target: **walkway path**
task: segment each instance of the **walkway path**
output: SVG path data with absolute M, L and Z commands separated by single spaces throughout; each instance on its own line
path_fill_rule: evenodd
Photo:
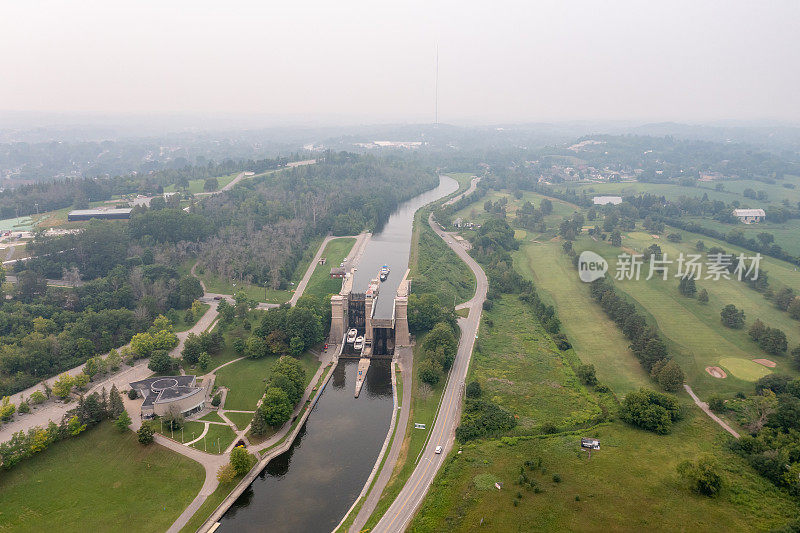
M 741 436 L 725 422 L 722 420 L 715 414 L 711 411 L 706 402 L 702 402 L 696 395 L 688 384 L 684 384 L 684 388 L 694 401 L 698 407 L 700 407 L 710 418 L 716 422 L 725 430 L 737 439 Z

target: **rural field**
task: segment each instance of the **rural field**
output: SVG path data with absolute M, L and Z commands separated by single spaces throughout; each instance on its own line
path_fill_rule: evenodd
M 741 231 L 745 237 L 756 239 L 759 233 L 766 232 L 771 233 L 774 237 L 776 243 L 789 253 L 795 256 L 800 256 L 800 220 L 796 219 L 791 219 L 783 223 L 767 222 L 763 222 L 756 224 L 727 224 L 709 218 L 693 217 L 682 217 L 682 220 L 691 221 L 705 228 L 721 232 L 727 234 L 734 230 Z
M 196 495 L 203 483 L 204 473 L 202 466 L 157 444 L 143 446 L 139 444 L 135 433 L 128 431 L 122 433 L 110 423 L 102 423 L 79 437 L 55 443 L 43 453 L 25 460 L 0 476 L 0 531 L 62 531 L 65 524 L 80 524 L 83 531 L 118 531 L 121 523 L 138 531 L 164 532 Z M 32 497 L 46 493 L 54 497 Z
M 465 445 L 461 454 L 451 454 L 408 530 L 416 532 L 455 531 L 596 531 L 715 531 L 723 524 L 728 531 L 767 530 L 781 526 L 800 514 L 800 505 L 753 471 L 741 458 L 726 450 L 722 430 L 697 409 L 689 409 L 687 419 L 675 425 L 671 434 L 662 436 L 630 427 L 620 422 L 600 425 L 586 432 L 542 437 L 487 440 Z M 681 483 L 675 468 L 682 460 L 693 459 L 705 454 L 714 455 L 726 485 L 719 496 L 713 499 L 693 494 Z M 601 448 L 589 457 L 579 446 L 581 436 L 594 436 L 600 440 Z M 521 469 L 537 482 L 540 493 L 516 485 Z M 542 469 L 530 470 L 524 462 L 542 460 Z M 502 490 L 495 488 L 495 482 L 502 483 Z M 517 507 L 513 501 L 521 494 Z
M 477 380 L 483 389 L 483 395 L 518 416 L 518 424 L 513 433 L 530 434 L 548 423 L 560 428 L 581 427 L 602 414 L 600 401 L 587 391 L 577 378 L 571 365 L 578 363 L 571 351 L 560 352 L 545 333 L 531 309 L 514 295 L 505 295 L 494 301 L 493 309 L 485 311 L 466 382 Z
M 697 287 L 707 289 L 710 301 L 706 304 L 682 295 L 677 290 L 678 280 L 671 277 L 665 280 L 655 277 L 650 280 L 634 280 L 616 281 L 615 285 L 633 299 L 653 321 L 664 335 L 670 350 L 687 375 L 687 379 L 700 396 L 716 393 L 750 392 L 754 380 L 768 370 L 751 361 L 757 358 L 769 358 L 779 364 L 774 371 L 794 374 L 786 356 L 767 356 L 747 334 L 746 329 L 756 317 L 769 325 L 782 329 L 787 335 L 790 347 L 796 346 L 800 341 L 799 323 L 777 309 L 758 292 L 751 289 L 744 283 L 734 280 L 700 280 Z M 623 248 L 640 253 L 648 246 L 656 242 L 667 255 L 677 258 L 679 253 L 698 253 L 693 248 L 693 241 L 685 237 L 683 243 L 672 243 L 664 239 L 656 239 L 644 232 L 628 232 L 623 239 Z M 622 251 L 605 242 L 597 242 L 582 236 L 575 244 L 577 250 L 590 249 L 603 255 L 609 262 L 609 271 L 613 272 L 617 255 Z M 730 302 L 746 312 L 746 326 L 740 330 L 732 330 L 722 325 L 719 314 L 721 309 Z M 720 362 L 723 358 L 733 366 L 727 379 L 718 379 L 711 376 L 704 370 L 710 366 L 726 366 Z M 779 266 L 775 260 L 771 266 L 764 266 L 770 273 L 777 272 Z M 706 239 L 706 246 L 712 246 L 714 242 Z
M 649 378 L 628 347 L 629 342 L 616 326 L 590 298 L 588 287 L 578 278 L 576 270 L 561 250 L 561 242 L 548 242 L 542 243 L 524 243 L 514 257 L 516 269 L 535 284 L 543 297 L 556 307 L 563 323 L 563 329 L 572 345 L 575 353 L 583 363 L 595 365 L 599 382 L 609 385 L 617 395 L 623 396 L 628 392 L 650 384 Z

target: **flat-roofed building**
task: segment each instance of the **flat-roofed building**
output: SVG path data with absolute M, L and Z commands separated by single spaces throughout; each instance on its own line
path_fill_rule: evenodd
M 132 208 L 110 208 L 108 209 L 89 209 L 75 210 L 68 213 L 68 221 L 78 221 L 94 219 L 117 220 L 129 219 L 132 211 Z
M 593 205 L 606 205 L 610 204 L 615 205 L 622 203 L 622 197 L 618 196 L 595 196 L 593 199 Z
M 746 224 L 757 223 L 765 219 L 765 211 L 762 209 L 734 209 L 733 214 L 742 222 Z

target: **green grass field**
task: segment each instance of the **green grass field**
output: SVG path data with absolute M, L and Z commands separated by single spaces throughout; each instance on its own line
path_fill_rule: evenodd
M 530 201 L 538 210 L 545 196 L 529 191 L 523 191 L 520 199 L 515 198 L 511 192 L 506 190 L 500 191 L 491 190 L 486 196 L 456 212 L 452 218 L 460 217 L 466 222 L 473 222 L 480 225 L 492 216 L 483 207 L 486 201 L 490 200 L 494 202 L 503 198 L 508 198 L 508 203 L 506 209 L 507 217 L 512 221 L 515 217 L 515 213 L 525 202 Z M 545 216 L 544 221 L 548 226 L 552 226 L 565 216 L 569 216 L 579 209 L 575 205 L 556 198 L 550 198 L 553 208 L 552 214 Z M 466 236 L 471 232 L 465 232 Z
M 145 446 L 138 444 L 135 433 L 129 431 L 122 433 L 109 423 L 104 423 L 75 438 L 56 443 L 40 454 L 25 460 L 0 476 L 0 531 L 118 531 L 121 524 L 138 531 L 162 532 L 166 530 L 196 495 L 204 481 L 204 470 L 199 464 L 156 444 Z
M 591 460 L 579 447 L 580 434 L 568 434 L 545 438 L 494 440 L 465 445 L 461 455 L 451 454 L 408 530 L 416 532 L 457 531 L 715 531 L 722 525 L 729 531 L 762 531 L 785 524 L 800 513 L 798 503 L 751 470 L 741 458 L 724 449 L 722 430 L 698 410 L 691 410 L 688 419 L 678 423 L 670 435 L 660 436 L 616 422 L 590 430 L 588 436 L 599 437 L 601 449 L 592 453 Z M 725 482 L 722 494 L 713 499 L 691 493 L 681 482 L 676 473 L 676 464 L 687 459 L 694 460 L 703 453 L 716 457 Z M 542 493 L 537 494 L 515 484 L 524 461 L 542 459 L 545 472 L 527 470 L 529 476 L 537 481 Z M 522 496 L 517 507 L 512 504 L 519 490 Z M 498 492 L 493 481 L 503 482 L 503 488 Z M 561 476 L 561 483 L 553 482 L 555 472 Z
M 338 238 L 330 240 L 324 250 L 322 256 L 326 258 L 326 264 L 322 265 L 317 265 L 311 276 L 304 292 L 304 295 L 310 295 L 316 298 L 324 298 L 331 294 L 338 294 L 342 286 L 342 279 L 330 278 L 330 269 L 339 265 L 351 252 L 356 240 L 353 238 Z
M 228 418 L 235 424 L 239 430 L 243 430 L 251 421 L 253 418 L 253 413 L 226 412 L 225 415 Z
M 766 355 L 747 335 L 746 329 L 756 317 L 773 327 L 777 327 L 786 332 L 790 347 L 800 343 L 799 323 L 791 319 L 788 314 L 777 309 L 759 293 L 736 280 L 699 280 L 697 286 L 709 290 L 709 304 L 702 304 L 695 299 L 682 296 L 677 289 L 678 281 L 672 277 L 665 281 L 656 277 L 648 281 L 643 279 L 637 280 L 616 281 L 616 286 L 630 296 L 651 318 L 665 336 L 670 350 L 687 375 L 687 379 L 699 395 L 714 393 L 732 393 L 738 391 L 749 391 L 753 388 L 749 380 L 741 380 L 733 374 L 724 379 L 713 378 L 704 369 L 709 366 L 716 366 L 723 357 L 748 360 L 764 357 L 777 361 L 778 366 L 774 371 L 795 374 L 785 357 Z M 640 252 L 655 241 L 669 257 L 677 258 L 679 252 L 694 253 L 692 240 L 685 238 L 683 243 L 671 243 L 664 239 L 655 239 L 644 232 L 629 232 L 623 240 L 623 247 Z M 741 330 L 732 330 L 721 325 L 719 312 L 729 302 L 746 311 L 746 327 Z M 603 255 L 609 262 L 609 270 L 613 272 L 619 250 L 604 242 L 595 242 L 583 236 L 575 245 L 578 250 L 591 249 Z M 765 266 L 771 274 L 779 268 L 775 261 L 772 266 Z M 706 244 L 711 247 L 711 242 L 706 239 Z
M 516 269 L 524 276 L 534 282 L 543 297 L 556 307 L 563 322 L 563 329 L 570 341 L 576 354 L 582 362 L 594 364 L 599 381 L 611 387 L 616 393 L 621 395 L 649 384 L 650 380 L 629 348 L 627 340 L 617 327 L 591 299 L 588 288 L 579 278 L 568 257 L 561 252 L 561 242 L 529 243 L 522 245 L 514 257 Z
M 485 311 L 466 383 L 476 380 L 480 383 L 485 396 L 516 415 L 519 422 L 513 433 L 524 434 L 536 431 L 545 423 L 551 423 L 561 428 L 581 426 L 600 414 L 601 408 L 597 399 L 582 386 L 572 369 L 568 357 L 574 357 L 571 351 L 559 352 L 550 338 L 546 335 L 529 307 L 513 295 L 503 295 L 489 311 Z
M 211 411 L 211 412 L 205 415 L 198 420 L 200 420 L 218 422 L 224 422 L 223 420 L 216 411 Z
M 789 253 L 795 256 L 800 256 L 800 220 L 796 219 L 792 219 L 782 223 L 764 222 L 756 224 L 727 224 L 709 218 L 693 217 L 684 217 L 684 220 L 695 222 L 705 228 L 715 230 L 727 234 L 734 230 L 739 230 L 748 238 L 756 239 L 759 233 L 765 232 L 770 233 L 774 236 L 776 243 Z
M 191 194 L 195 194 L 205 192 L 204 189 L 205 179 L 201 178 L 197 179 L 189 180 L 189 187 L 185 190 Z M 238 172 L 233 174 L 225 176 L 217 177 L 218 185 L 218 190 L 223 188 L 236 178 L 239 173 Z M 174 184 L 164 187 L 164 192 L 167 193 L 179 191 L 183 192 L 183 189 L 179 188 Z
M 218 370 L 215 385 L 228 387 L 229 391 L 226 398 L 224 408 L 238 410 L 254 410 L 258 401 L 264 395 L 266 380 L 272 367 L 277 362 L 277 357 L 267 357 L 259 360 L 243 359 Z M 319 365 L 319 361 L 315 355 L 305 352 L 299 360 L 305 369 L 308 382 L 313 377 Z
M 232 295 L 242 291 L 251 299 L 259 302 L 278 303 L 284 303 L 291 298 L 293 292 L 286 290 L 276 290 L 242 282 L 233 282 L 207 272 L 203 272 L 199 266 L 196 272 L 205 285 L 207 292 L 211 293 Z

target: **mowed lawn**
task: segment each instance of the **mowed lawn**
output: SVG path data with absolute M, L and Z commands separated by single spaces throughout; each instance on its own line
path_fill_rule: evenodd
M 714 531 L 762 531 L 781 526 L 798 516 L 800 505 L 752 470 L 742 459 L 726 449 L 722 430 L 699 410 L 691 408 L 687 419 L 675 425 L 672 434 L 661 436 L 616 422 L 592 429 L 587 433 L 600 439 L 601 449 L 592 453 L 591 459 L 579 447 L 581 434 L 567 434 L 544 438 L 493 440 L 464 445 L 462 454 L 450 454 L 409 528 L 414 533 L 445 531 Z M 717 460 L 726 486 L 717 498 L 709 498 L 692 493 L 681 482 L 676 472 L 677 465 L 684 460 L 694 460 L 707 453 Z M 541 494 L 516 485 L 521 466 L 538 484 Z M 532 470 L 523 466 L 526 461 L 536 461 L 540 458 L 546 471 Z M 522 497 L 517 507 L 512 503 L 519 491 Z M 562 482 L 554 483 L 553 474 L 559 474 Z M 494 482 L 504 483 L 500 492 L 494 486 Z
M 758 234 L 765 232 L 772 234 L 775 239 L 775 243 L 779 245 L 789 253 L 795 256 L 800 256 L 800 220 L 796 219 L 792 219 L 782 223 L 768 222 L 764 222 L 757 224 L 729 224 L 720 222 L 709 218 L 693 217 L 686 217 L 685 220 L 697 223 L 705 228 L 714 230 L 727 234 L 735 230 L 741 231 L 748 238 L 758 239 Z
M 7 472 L 0 473 L 0 531 L 118 531 L 124 529 L 147 532 L 164 532 L 197 494 L 206 475 L 200 464 L 156 444 L 142 446 L 137 441 L 136 434 L 130 431 L 122 433 L 109 423 L 104 423 L 75 438 L 56 443 L 40 454 L 23 461 Z
M 253 419 L 253 413 L 226 412 L 225 416 L 229 419 L 236 425 L 239 430 L 243 430 Z
M 264 394 L 267 380 L 271 369 L 277 361 L 279 357 L 268 357 L 260 359 L 244 359 L 235 362 L 219 370 L 216 374 L 215 385 L 228 387 L 229 391 L 226 398 L 224 408 L 236 410 L 254 410 L 258 401 Z M 298 359 L 302 364 L 305 370 L 307 383 L 311 380 L 320 363 L 318 357 L 307 351 Z
M 695 299 L 683 296 L 677 291 L 678 280 L 670 276 L 666 281 L 655 277 L 648 281 L 645 274 L 640 280 L 615 281 L 615 285 L 636 301 L 666 337 L 670 351 L 686 373 L 688 381 L 700 395 L 714 393 L 732 393 L 740 390 L 748 392 L 752 389 L 752 381 L 730 373 L 726 379 L 713 378 L 704 369 L 709 366 L 724 366 L 719 362 L 723 359 L 738 359 L 748 362 L 756 358 L 769 358 L 779 363 L 774 371 L 795 374 L 785 356 L 768 356 L 747 336 L 747 328 L 756 317 L 773 327 L 778 327 L 786 332 L 791 347 L 800 342 L 799 323 L 777 309 L 759 293 L 749 288 L 746 284 L 733 280 L 698 280 L 698 288 L 707 288 L 710 300 L 707 304 L 702 304 Z M 658 244 L 667 255 L 676 258 L 679 252 L 694 253 L 692 241 L 678 244 L 671 243 L 665 239 L 655 239 L 647 233 L 629 232 L 623 240 L 623 248 L 632 249 L 639 253 L 652 243 Z M 575 245 L 578 250 L 591 249 L 601 254 L 609 261 L 610 275 L 614 275 L 617 255 L 623 251 L 605 242 L 595 242 L 583 236 Z M 733 330 L 721 325 L 720 310 L 729 302 L 746 311 L 746 327 L 741 330 Z M 677 267 L 673 265 L 671 270 L 674 275 Z M 712 244 L 706 239 L 707 247 Z
M 326 264 L 316 266 L 311 276 L 304 292 L 304 295 L 310 295 L 316 298 L 322 298 L 326 297 L 330 294 L 338 294 L 341 289 L 342 283 L 342 279 L 330 278 L 330 269 L 339 265 L 351 252 L 356 240 L 353 238 L 336 238 L 328 242 L 322 254 L 326 259 Z
M 195 194 L 204 192 L 205 178 L 197 178 L 199 179 L 188 180 L 189 186 L 186 191 L 191 194 Z M 218 187 L 216 190 L 220 190 L 234 180 L 239 173 L 239 172 L 225 176 L 217 177 Z M 184 191 L 175 185 L 174 183 L 164 188 L 164 192 L 167 193 L 179 191 Z
M 579 279 L 577 272 L 568 257 L 562 251 L 560 242 L 524 243 L 514 256 L 515 267 L 525 278 L 533 281 L 541 296 L 555 306 L 562 322 L 564 332 L 573 346 L 575 353 L 583 363 L 594 364 L 599 381 L 609 386 L 619 395 L 623 396 L 628 392 L 650 384 L 649 378 L 628 346 L 629 342 L 617 327 L 591 299 L 588 286 Z
M 512 432 L 527 433 L 538 430 L 544 423 L 551 423 L 561 428 L 578 426 L 586 423 L 601 413 L 601 409 L 596 398 L 587 392 L 576 376 L 567 359 L 569 352 L 560 352 L 546 334 L 528 305 L 521 302 L 516 295 L 504 295 L 495 301 L 491 310 L 485 310 L 467 381 L 478 380 L 486 397 L 518 416 L 518 425 Z

